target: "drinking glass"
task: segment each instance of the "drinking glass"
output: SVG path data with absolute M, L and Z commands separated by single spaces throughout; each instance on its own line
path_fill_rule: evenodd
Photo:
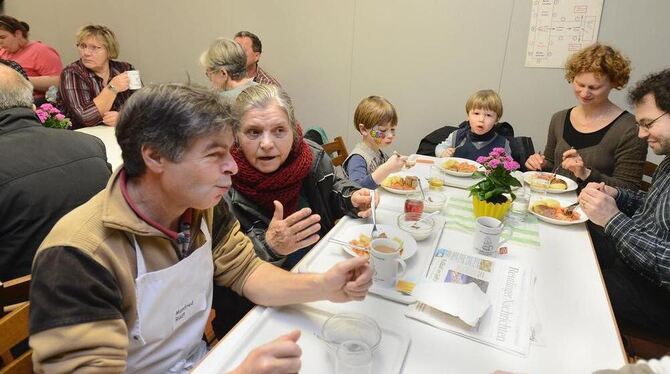
M 418 220 L 423 212 L 424 207 L 423 198 L 422 194 L 409 194 L 406 198 L 404 206 L 404 212 L 411 216 L 417 218 L 414 220 Z
M 532 190 L 540 194 L 543 198 L 546 197 L 548 188 L 549 188 L 550 182 L 548 179 L 540 178 L 535 178 L 530 185 L 531 189 Z
M 372 351 L 369 346 L 364 341 L 358 340 L 348 340 L 339 344 L 336 354 L 336 374 L 372 374 L 372 366 L 373 358 Z
M 513 202 L 510 211 L 508 215 L 512 224 L 520 224 L 524 222 L 526 218 L 528 211 L 529 204 L 531 196 L 530 188 L 525 187 L 527 186 L 522 186 L 515 192 L 516 198 Z
M 442 190 L 444 183 L 444 176 L 442 172 L 437 166 L 433 165 L 430 167 L 430 171 L 428 179 L 429 187 L 430 190 Z

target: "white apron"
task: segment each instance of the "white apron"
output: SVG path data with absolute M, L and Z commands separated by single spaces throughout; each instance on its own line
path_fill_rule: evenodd
M 174 265 L 164 269 L 147 273 L 144 258 L 135 237 L 133 239 L 137 261 L 136 295 L 137 309 L 137 317 L 135 323 L 129 327 L 129 344 L 126 373 L 178 373 L 187 372 L 206 352 L 206 346 L 202 338 L 211 307 L 213 287 L 213 276 L 212 243 L 210 233 L 203 218 L 200 225 L 206 240 L 204 244 L 184 259 Z

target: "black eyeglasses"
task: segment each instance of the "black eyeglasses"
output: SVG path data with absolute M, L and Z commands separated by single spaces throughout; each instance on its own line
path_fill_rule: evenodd
M 669 113 L 668 112 L 664 112 L 664 113 L 657 117 L 651 121 L 645 124 L 636 123 L 639 128 L 644 128 L 645 130 L 649 130 L 657 120 L 658 120 L 665 115 Z

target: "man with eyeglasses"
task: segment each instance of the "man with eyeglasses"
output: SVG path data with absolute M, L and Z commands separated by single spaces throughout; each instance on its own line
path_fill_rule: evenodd
M 606 235 L 618 256 L 614 266 L 602 271 L 617 321 L 623 331 L 634 331 L 646 335 L 670 337 L 670 156 L 670 82 L 670 68 L 648 77 L 630 91 L 629 100 L 634 106 L 639 129 L 638 136 L 646 141 L 655 154 L 666 156 L 659 165 L 653 177 L 651 186 L 648 192 L 635 191 L 607 186 L 602 183 L 589 183 L 579 196 L 580 205 L 592 223 L 603 226 Z

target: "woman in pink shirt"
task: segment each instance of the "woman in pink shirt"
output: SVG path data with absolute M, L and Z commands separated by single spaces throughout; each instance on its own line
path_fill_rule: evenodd
M 44 98 L 45 92 L 50 86 L 58 86 L 59 82 L 59 75 L 63 68 L 59 54 L 51 47 L 38 41 L 28 41 L 29 25 L 10 16 L 4 15 L 0 15 L 0 58 L 14 61 L 21 65 L 26 72 L 30 80 L 34 87 L 34 96 L 36 100 L 40 100 Z

